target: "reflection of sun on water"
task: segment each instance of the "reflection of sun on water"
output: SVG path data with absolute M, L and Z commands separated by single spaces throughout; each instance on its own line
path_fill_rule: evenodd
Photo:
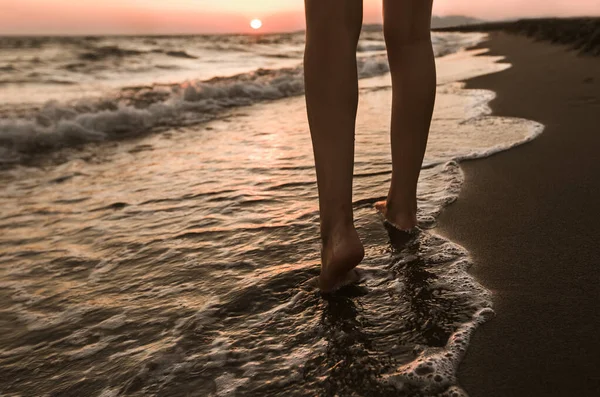
M 253 19 L 250 23 L 251 28 L 255 30 L 256 30 L 260 29 L 263 25 L 261 20 L 259 19 Z

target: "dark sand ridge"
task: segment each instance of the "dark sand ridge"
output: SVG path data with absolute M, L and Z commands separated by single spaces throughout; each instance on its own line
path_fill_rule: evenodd
M 600 58 L 580 55 L 566 46 L 534 41 L 527 37 L 493 32 L 489 41 L 481 46 L 490 49 L 490 54 L 506 56 L 513 67 L 503 72 L 471 79 L 466 88 L 482 88 L 494 90 L 499 95 L 491 104 L 494 114 L 535 120 L 546 125 L 545 132 L 533 142 L 486 159 L 463 163 L 466 179 L 459 200 L 444 211 L 439 220 L 439 232 L 464 246 L 471 252 L 476 264 L 471 271 L 482 284 L 493 291 L 497 316 L 477 330 L 459 373 L 459 379 L 471 397 L 600 396 Z
M 594 55 L 600 55 L 600 17 L 582 17 L 578 18 L 561 18 L 527 19 L 512 21 L 491 22 L 480 24 L 473 24 L 456 27 L 442 28 L 433 29 L 434 31 L 487 32 L 499 31 L 524 35 L 528 37 L 540 40 L 546 40 L 556 44 L 565 44 L 577 50 L 583 54 Z

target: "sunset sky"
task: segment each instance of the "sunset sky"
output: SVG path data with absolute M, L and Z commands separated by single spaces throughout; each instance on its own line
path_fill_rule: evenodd
M 248 32 L 250 19 L 259 18 L 264 22 L 263 31 L 287 31 L 303 29 L 303 0 L 19 0 L 0 0 L 0 34 L 128 34 L 145 33 L 150 34 Z M 434 11 L 435 15 L 464 15 L 486 19 L 499 19 L 523 17 L 600 15 L 600 0 L 435 0 Z M 380 22 L 381 0 L 365 0 L 365 22 Z

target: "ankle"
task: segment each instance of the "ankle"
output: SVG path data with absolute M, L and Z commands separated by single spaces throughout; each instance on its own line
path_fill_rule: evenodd
M 356 257 L 361 256 L 357 263 L 361 260 L 364 255 L 364 248 L 354 225 L 344 224 L 333 230 L 329 230 L 321 235 L 322 249 L 322 258 L 323 264 L 329 264 L 333 262 L 349 260 L 349 262 L 353 262 Z
M 417 210 L 417 201 L 416 196 L 394 195 L 390 193 L 386 200 L 386 206 L 389 212 L 393 214 L 414 215 L 416 216 Z
M 356 234 L 356 233 L 352 219 L 340 221 L 332 222 L 322 221 L 321 226 L 321 237 L 324 244 L 333 239 L 342 239 L 352 234 Z
M 375 207 L 385 216 L 386 220 L 392 224 L 396 228 L 400 230 L 409 230 L 416 226 L 417 226 L 417 210 L 416 199 L 409 199 L 403 198 L 401 201 L 396 198 L 389 198 L 384 201 L 375 204 Z

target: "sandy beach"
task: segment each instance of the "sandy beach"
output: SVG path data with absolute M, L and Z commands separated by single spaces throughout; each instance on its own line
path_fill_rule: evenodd
M 493 291 L 496 316 L 477 331 L 459 373 L 461 383 L 471 397 L 516 396 L 597 396 L 600 392 L 600 345 L 598 341 L 600 287 L 598 283 L 598 265 L 600 261 L 598 215 L 600 208 L 600 165 L 597 151 L 600 144 L 600 58 L 580 55 L 566 46 L 537 41 L 521 36 L 495 32 L 482 47 L 489 48 L 490 54 L 503 56 L 514 66 L 505 71 L 472 79 L 467 82 L 467 88 L 482 88 L 494 90 L 499 95 L 490 104 L 495 115 L 524 118 L 537 121 L 547 126 L 544 133 L 533 142 L 486 159 L 462 163 L 466 181 L 458 201 L 441 214 L 438 231 L 470 250 L 476 264 L 470 271 L 481 283 Z

